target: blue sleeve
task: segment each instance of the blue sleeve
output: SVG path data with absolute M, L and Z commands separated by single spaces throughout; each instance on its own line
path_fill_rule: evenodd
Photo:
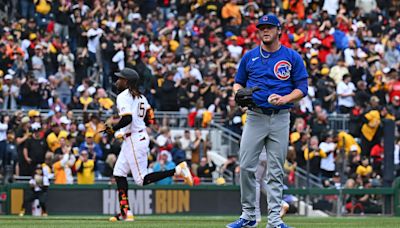
M 235 83 L 237 83 L 243 86 L 244 87 L 246 87 L 246 83 L 248 78 L 246 67 L 248 61 L 248 55 L 245 54 L 242 58 L 240 62 L 239 67 L 236 74 L 235 79 Z
M 95 149 L 94 147 L 96 155 L 98 159 L 101 159 L 103 155 L 103 152 L 101 148 L 98 144 L 95 144 Z
M 306 96 L 308 93 L 308 83 L 307 78 L 308 80 L 308 74 L 305 66 L 303 61 L 301 57 L 298 53 L 295 53 L 293 63 L 292 73 L 293 77 L 294 88 L 297 89 L 301 90 L 303 94 L 303 96 Z
M 87 149 L 85 146 L 85 143 L 84 142 L 80 144 L 79 148 L 79 152 L 80 152 Z

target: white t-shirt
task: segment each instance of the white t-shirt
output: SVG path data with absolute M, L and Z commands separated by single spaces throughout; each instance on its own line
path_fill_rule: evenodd
M 125 58 L 124 51 L 121 50 L 119 51 L 113 56 L 112 60 L 113 62 L 118 64 L 118 66 L 119 70 L 120 70 L 124 69 L 125 65 L 125 60 L 124 62 Z
M 344 55 L 345 61 L 347 65 L 347 66 L 351 66 L 355 65 L 354 56 L 355 58 L 355 52 L 354 50 L 350 48 L 346 48 L 344 51 Z
M 158 145 L 162 147 L 163 146 L 165 146 L 168 140 L 168 138 L 161 134 L 162 135 L 157 136 L 156 141 Z
M 321 159 L 320 168 L 327 171 L 335 171 L 335 166 L 334 153 L 329 153 L 327 157 Z M 336 147 L 336 144 L 332 142 L 330 143 L 322 142 L 321 144 L 320 142 L 319 148 L 325 152 L 334 151 Z
M 337 94 L 340 95 L 346 95 L 352 93 L 354 93 L 356 89 L 353 83 L 351 82 L 350 82 L 347 84 L 342 81 L 337 85 Z M 352 96 L 342 97 L 339 96 L 338 99 L 338 105 L 340 106 L 344 106 L 350 108 L 355 106 L 354 98 Z
M 35 56 L 32 57 L 32 66 L 37 69 L 35 69 L 33 70 L 33 74 L 36 79 L 42 78 L 46 78 L 46 74 L 44 62 L 42 57 L 39 57 L 35 55 Z
M 90 7 L 84 4 L 81 8 L 79 5 L 80 4 L 75 4 L 75 6 L 74 4 L 72 8 L 73 10 L 78 9 L 80 9 L 81 13 L 81 16 L 85 16 L 87 12 L 91 11 L 90 10 Z
M 192 149 L 191 151 L 190 145 L 192 141 L 191 139 L 188 139 L 184 137 L 182 137 L 180 141 L 182 146 L 182 149 L 185 150 L 186 154 L 186 158 L 189 159 L 193 158 L 192 157 Z
M 316 91 L 314 86 L 308 86 L 308 95 L 304 97 L 304 98 L 299 101 L 301 111 L 306 112 L 308 110 L 309 112 L 313 112 L 313 107 L 312 103 L 313 99 L 315 96 Z
M 57 61 L 60 63 L 65 63 L 65 68 L 71 72 L 75 72 L 74 67 L 74 62 L 75 58 L 73 54 L 71 53 L 70 53 L 66 55 L 62 54 L 59 54 L 57 57 Z
M 137 132 L 146 128 L 146 125 L 144 119 L 147 111 L 150 107 L 147 100 L 145 96 L 133 98 L 128 89 L 126 89 L 117 96 L 117 102 L 116 100 L 119 116 L 127 115 L 128 114 L 132 115 L 132 122 L 127 126 L 122 129 L 122 132 L 126 133 L 133 132 L 131 133 Z
M 322 9 L 327 11 L 329 15 L 337 15 L 337 11 L 339 8 L 339 0 L 325 0 L 324 3 L 324 4 Z
M 202 82 L 203 81 L 201 72 L 196 68 L 192 67 L 189 73 L 189 74 L 199 81 L 200 82 Z
M 237 46 L 233 45 L 229 45 L 227 48 L 231 55 L 234 59 L 240 59 L 240 58 L 242 54 L 243 48 L 241 46 L 235 45 Z
M 150 52 L 154 53 L 152 52 L 154 52 L 158 53 L 162 51 L 163 47 L 161 45 L 157 46 L 156 44 L 152 43 L 151 43 L 149 47 Z
M 394 163 L 395 165 L 399 165 L 400 163 L 400 146 L 396 144 L 395 146 L 394 153 Z
M 23 39 L 25 40 L 22 40 L 21 44 L 21 48 L 24 52 L 25 53 L 24 56 L 24 60 L 28 60 L 29 58 L 29 54 L 28 49 L 31 43 L 31 41 L 27 39 Z
M 93 52 L 91 53 L 96 53 L 96 50 L 99 45 L 101 35 L 103 34 L 103 30 L 100 28 L 95 29 L 91 28 L 92 29 L 89 29 L 87 33 L 88 39 L 88 51 Z M 91 39 L 92 36 L 96 36 L 96 37 Z
M 0 141 L 3 141 L 7 139 L 7 136 L 8 124 L 0 123 Z

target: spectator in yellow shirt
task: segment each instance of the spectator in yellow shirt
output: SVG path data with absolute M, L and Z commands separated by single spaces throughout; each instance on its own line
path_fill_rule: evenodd
M 60 140 L 62 138 L 67 138 L 68 136 L 68 132 L 61 130 L 60 126 L 56 123 L 54 122 L 52 123 L 51 124 L 52 132 L 47 136 L 46 141 L 47 144 L 49 149 L 53 152 L 54 152 L 59 148 L 61 147 Z
M 234 18 L 233 25 L 237 25 L 237 26 L 241 25 L 242 21 L 242 17 L 239 6 L 235 3 L 237 3 L 237 0 L 231 0 L 223 6 L 221 13 L 223 19 L 227 19 L 231 17 L 233 17 Z
M 356 141 L 354 137 L 350 134 L 349 134 L 344 131 L 342 131 L 338 133 L 334 140 L 337 144 L 337 149 L 342 150 L 340 149 L 344 149 L 347 155 L 350 152 L 352 147 L 357 149 L 357 153 L 359 154 L 361 153 L 361 149 L 359 145 Z
M 83 109 L 86 110 L 88 109 L 89 105 L 93 102 L 93 98 L 91 97 L 90 96 L 89 91 L 87 90 L 85 90 L 82 94 L 80 98 L 79 99 L 80 103 L 83 105 Z
M 99 103 L 102 108 L 106 110 L 110 110 L 114 106 L 114 102 L 109 98 L 108 99 L 107 94 L 103 88 L 99 88 L 97 92 L 98 100 Z
M 85 124 L 86 132 L 87 133 L 92 133 L 94 136 L 94 142 L 96 143 L 100 143 L 102 135 L 103 134 L 98 132 L 106 128 L 105 127 L 104 125 L 100 120 L 100 119 L 97 115 L 93 114 L 90 118 L 90 120 L 89 122 Z
M 374 104 L 375 102 L 376 108 L 371 110 L 363 115 L 362 119 L 364 123 L 363 124 L 361 128 L 361 137 L 362 155 L 365 156 L 370 156 L 370 152 L 372 148 L 375 144 L 379 143 L 380 137 L 379 130 L 381 122 L 381 117 L 378 105 L 379 103 L 379 98 L 375 96 L 372 96 L 370 100 L 371 106 L 373 102 Z
M 369 165 L 369 159 L 367 157 L 363 157 L 361 161 L 361 164 L 357 167 L 356 172 L 357 175 L 361 175 L 363 177 L 369 177 L 372 172 L 372 167 L 373 166 Z
M 39 13 L 43 15 L 47 15 L 51 10 L 51 0 L 34 0 L 34 4 L 36 5 L 35 9 L 37 13 Z
M 86 150 L 82 150 L 78 159 L 75 164 L 75 169 L 77 172 L 77 183 L 80 184 L 94 184 L 95 174 L 94 170 L 95 168 L 95 161 L 94 163 L 95 158 L 95 154 L 94 153 L 93 159 L 89 159 L 88 151 Z

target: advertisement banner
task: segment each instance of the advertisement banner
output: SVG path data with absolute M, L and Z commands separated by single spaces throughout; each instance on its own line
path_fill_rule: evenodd
M 153 186 L 146 187 L 130 186 L 128 194 L 131 211 L 136 215 L 171 214 L 189 214 L 198 215 L 205 214 L 209 215 L 216 214 L 240 214 L 241 210 L 240 201 L 240 192 L 238 187 L 226 186 L 228 187 L 208 186 L 203 186 L 199 188 L 192 188 L 181 186 L 171 186 L 167 187 Z M 116 189 L 108 185 L 82 186 L 74 185 L 77 187 L 64 185 L 66 186 L 53 186 L 49 189 L 47 205 L 50 214 L 72 214 L 76 214 L 113 215 L 119 212 L 118 194 Z M 23 194 L 11 194 L 10 201 L 11 208 L 10 213 L 14 214 L 18 213 L 23 199 L 33 194 L 29 188 L 16 186 L 9 192 L 19 192 L 23 191 Z M 265 201 L 263 205 L 265 208 Z

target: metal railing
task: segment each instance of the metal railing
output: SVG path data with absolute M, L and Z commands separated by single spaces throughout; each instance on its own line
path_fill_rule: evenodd
M 329 114 L 328 116 L 328 120 L 329 128 L 333 130 L 343 131 L 347 131 L 349 128 L 350 118 L 349 114 Z
M 222 125 L 223 119 L 220 114 L 215 114 L 212 123 L 205 129 L 209 131 L 213 151 L 217 151 L 221 156 L 238 155 L 241 135 L 234 132 Z M 163 126 L 167 126 L 171 128 L 188 129 L 188 115 L 177 112 L 163 112 L 157 111 L 155 114 L 155 118 L 159 125 Z M 306 170 L 297 167 L 296 172 L 296 187 L 302 188 L 307 186 L 307 176 L 309 175 L 311 187 L 322 187 L 321 179 L 311 174 L 308 174 Z M 349 115 L 339 114 L 330 114 L 328 117 L 330 128 L 336 130 L 347 130 L 349 125 Z M 83 119 L 83 115 L 85 112 L 89 114 L 97 114 L 104 120 L 112 115 L 113 113 L 96 110 L 89 110 L 85 111 L 81 110 L 72 110 L 74 114 L 74 118 L 79 121 Z M 16 111 L 22 111 L 21 110 L 4 110 L 2 111 L 13 115 Z M 39 110 L 42 115 L 45 117 L 50 110 Z M 227 182 L 233 181 L 232 179 L 225 175 Z M 108 181 L 106 178 L 104 179 L 100 179 L 97 181 Z M 22 110 L 25 115 L 26 115 L 28 111 Z
M 296 167 L 295 178 L 296 176 L 295 183 L 295 187 L 298 188 L 303 188 L 307 187 L 307 179 L 309 178 L 310 183 L 309 181 L 310 186 L 309 187 L 321 188 L 323 187 L 322 183 L 322 179 L 312 174 L 307 172 L 308 171 L 299 167 Z
M 173 127 L 187 127 L 188 115 L 173 111 L 170 112 L 166 111 L 155 111 L 155 117 L 158 121 L 158 123 L 164 123 L 168 126 Z M 328 114 L 328 121 L 330 129 L 337 130 L 342 130 L 347 131 L 349 128 L 350 118 L 348 114 Z M 112 115 L 112 111 L 102 110 L 91 110 L 73 109 L 74 118 L 81 120 L 84 113 L 92 114 L 96 114 L 100 116 L 103 121 Z M 217 113 L 213 115 L 212 125 L 213 123 L 215 127 L 222 126 L 224 120 L 221 114 Z M 13 115 L 20 110 L 26 116 L 29 110 L 13 109 L 15 110 L 4 110 L 0 111 L 9 115 Z M 51 109 L 38 109 L 42 116 L 47 116 Z M 236 133 L 229 133 L 229 129 L 226 128 L 222 130 L 228 135 L 232 135 L 238 138 Z

